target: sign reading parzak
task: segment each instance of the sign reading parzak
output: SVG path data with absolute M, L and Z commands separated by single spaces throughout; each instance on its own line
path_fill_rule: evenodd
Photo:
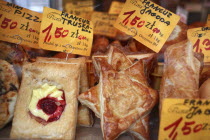
M 159 132 L 159 140 L 196 140 L 200 139 L 205 140 L 209 140 L 210 128 L 210 100 L 189 99 L 164 99 L 163 101 L 163 105 L 161 115 L 160 127 Z
M 190 40 L 193 46 L 195 52 L 199 52 L 200 53 L 202 52 L 204 55 L 204 62 L 210 62 L 210 27 L 199 27 L 201 28 L 197 28 L 189 29 L 187 32 L 188 39 Z
M 0 40 L 6 41 L 8 42 L 20 44 L 24 46 L 35 48 L 39 48 L 38 45 L 39 34 L 40 30 L 41 20 L 42 14 L 40 13 L 35 12 L 22 7 L 8 2 L 2 1 L 0 1 Z
M 70 14 L 57 10 L 45 7 L 43 13 L 42 22 L 41 26 L 39 43 L 40 47 L 44 49 L 58 51 L 69 53 L 78 54 L 88 56 L 90 55 L 91 51 L 93 36 L 93 27 L 92 22 L 86 19 Z
M 114 26 L 120 30 L 132 36 L 137 40 L 151 49 L 156 52 L 159 52 L 165 42 L 168 38 L 178 22 L 180 18 L 180 17 L 167 10 L 160 6 L 148 0 L 127 0 L 116 22 Z

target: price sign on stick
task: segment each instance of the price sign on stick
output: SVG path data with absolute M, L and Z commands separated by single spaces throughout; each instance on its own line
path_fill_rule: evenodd
M 85 1 L 79 1 L 69 2 L 65 3 L 65 12 L 78 16 L 82 17 L 86 19 L 89 19 L 90 20 L 92 12 L 94 11 L 94 2 L 92 0 L 89 0 Z
M 14 4 L 8 2 L 2 1 L 0 1 L 0 40 L 5 41 L 7 41 L 13 43 L 17 43 L 21 42 L 21 45 L 34 48 L 39 48 L 38 45 L 39 36 L 41 21 L 42 14 L 24 8 Z
M 159 52 L 165 42 L 170 35 L 173 30 L 178 22 L 180 18 L 180 17 L 158 5 L 148 0 L 127 0 L 117 20 L 114 25 L 115 27 L 124 32 L 132 36 L 137 40 L 154 51 Z
M 123 2 L 113 1 L 112 2 L 108 13 L 111 14 L 120 14 L 121 10 L 123 9 L 124 3 Z
M 57 10 L 45 7 L 44 6 L 43 16 L 43 20 L 41 26 L 39 44 L 41 48 L 49 50 L 59 51 L 69 53 L 78 54 L 82 55 L 89 56 L 91 51 L 93 36 L 93 29 L 92 22 L 86 19 L 70 14 Z
M 109 14 L 104 12 L 93 12 L 91 19 L 92 23 L 93 21 L 94 29 L 94 34 L 105 35 L 105 36 L 114 37 L 116 36 L 117 30 L 113 25 L 115 22 L 117 18 L 117 15 L 113 14 Z
M 205 140 L 209 140 L 210 128 L 210 100 L 188 99 L 164 99 L 162 108 L 160 125 L 159 132 L 159 140 L 196 140 L 200 139 Z
M 189 29 L 187 33 L 188 38 L 192 44 L 195 52 L 199 52 L 204 54 L 204 62 L 210 62 L 210 27 L 199 27 L 201 28 L 197 28 Z

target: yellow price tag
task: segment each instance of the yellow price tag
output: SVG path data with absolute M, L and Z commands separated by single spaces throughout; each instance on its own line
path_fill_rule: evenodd
M 92 23 L 93 21 L 94 29 L 94 34 L 105 35 L 105 36 L 114 37 L 116 36 L 117 30 L 113 25 L 115 22 L 117 18 L 117 15 L 110 14 L 102 12 L 93 12 L 91 19 Z
M 111 14 L 120 14 L 121 10 L 123 9 L 124 3 L 123 2 L 113 1 L 111 4 L 110 8 L 108 13 Z
M 90 55 L 92 46 L 93 34 L 93 27 L 92 22 L 86 19 L 70 14 L 57 10 L 45 7 L 44 8 L 42 20 L 43 18 L 43 20 L 41 24 L 40 36 L 39 43 L 40 47 L 47 50 L 61 51 L 62 52 L 77 54 L 88 56 Z
M 69 2 L 65 4 L 65 12 L 75 15 L 82 17 L 89 20 L 91 19 L 91 15 L 94 9 L 93 6 L 94 4 L 92 0 L 88 0 L 90 1 L 81 1 Z
M 164 99 L 163 101 L 163 105 L 161 114 L 161 118 L 159 132 L 159 140 L 209 140 L 210 128 L 210 100 L 188 99 Z
M 192 44 L 195 52 L 202 52 L 204 55 L 204 62 L 210 62 L 210 27 L 199 27 L 201 28 L 197 28 L 189 29 L 187 32 L 187 34 L 188 38 Z
M 210 14 L 208 14 L 207 23 L 206 25 L 209 27 L 210 27 Z
M 178 22 L 180 18 L 180 17 L 158 5 L 148 0 L 127 0 L 114 26 L 120 30 L 132 36 L 137 40 L 149 48 L 156 52 L 159 52 L 163 45 L 170 35 Z
M 40 13 L 35 12 L 22 7 L 8 2 L 2 1 L 0 1 L 0 40 L 19 44 L 19 43 L 24 46 L 35 48 L 39 48 L 38 43 L 39 36 L 40 30 L 41 20 L 42 14 Z

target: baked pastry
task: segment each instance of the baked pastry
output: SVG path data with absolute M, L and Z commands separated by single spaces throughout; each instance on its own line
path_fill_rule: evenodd
M 192 99 L 199 98 L 198 90 L 199 82 L 199 76 L 201 63 L 200 62 L 195 56 L 194 58 L 193 48 L 189 41 L 184 41 L 179 43 L 172 45 L 166 49 L 166 51 L 164 55 L 165 56 L 165 60 L 163 72 L 163 75 L 160 88 L 160 111 L 161 109 L 161 104 L 163 99 L 166 98 L 185 98 Z
M 10 135 L 11 138 L 37 138 L 60 139 L 75 139 L 75 135 L 77 118 L 77 112 L 78 106 L 77 97 L 79 92 L 80 64 L 56 63 L 35 62 L 33 63 L 28 63 L 23 66 L 23 76 L 21 85 L 15 109 L 14 117 L 13 121 L 12 128 Z
M 208 78 L 201 86 L 199 89 L 199 94 L 201 99 L 210 99 L 210 78 Z
M 131 100 L 136 99 L 137 100 L 146 96 L 146 100 L 140 100 L 145 103 L 142 109 L 143 112 L 136 113 L 137 117 L 140 113 L 140 116 L 151 109 L 155 104 L 157 100 L 157 95 L 155 91 L 149 88 L 148 89 L 148 84 L 144 75 L 143 65 L 142 61 L 138 61 L 133 64 L 121 51 L 114 47 L 115 48 L 110 48 L 109 52 L 108 57 L 95 57 L 94 59 L 96 68 L 98 72 L 102 71 L 109 74 L 106 75 L 114 75 L 114 77 L 111 77 L 111 80 L 105 78 L 104 82 L 105 81 L 109 81 L 111 84 L 106 85 L 106 83 L 102 87 L 103 82 L 100 81 L 98 85 L 81 94 L 78 98 L 82 104 L 86 105 L 94 111 L 97 116 L 102 118 L 101 107 L 102 107 L 101 102 L 101 96 L 103 96 L 101 92 L 106 91 L 102 88 L 107 88 L 111 86 L 115 86 L 112 88 L 114 94 L 111 95 L 109 99 L 108 98 L 110 104 L 111 100 L 112 98 L 112 109 L 109 109 L 108 112 L 112 112 L 113 110 L 117 112 L 124 113 L 120 111 L 128 112 L 128 110 L 132 110 L 131 106 L 133 107 L 136 107 L 138 103 L 137 102 L 133 102 Z M 134 117 L 134 112 L 134 108 L 131 117 L 120 122 L 122 125 L 117 124 L 113 126 L 121 126 L 121 128 L 114 128 L 112 131 L 108 125 L 104 126 L 111 130 L 107 130 L 101 129 L 104 133 L 104 139 L 114 139 L 121 133 L 125 131 L 129 131 L 131 132 L 140 138 L 148 136 L 147 128 L 138 129 L 141 127 L 146 127 L 142 123 L 141 118 L 140 120 Z M 123 115 L 111 114 L 116 117 L 111 119 L 113 124 L 115 118 Z M 126 120 L 130 120 L 127 124 L 127 126 L 123 126 L 123 123 L 126 123 Z M 131 95 L 136 95 L 136 98 L 133 99 Z M 125 93 L 123 96 L 117 95 Z M 149 106 L 146 105 L 147 103 L 151 104 Z M 143 91 L 146 87 L 147 91 Z M 130 109 L 126 110 L 127 106 Z M 140 97 L 137 96 L 142 93 Z M 120 98 L 123 100 L 119 102 Z M 108 136 L 113 134 L 115 136 Z M 136 105 L 132 106 L 132 103 Z M 134 90 L 131 88 L 135 87 Z M 108 60 L 110 64 L 107 63 Z M 131 84 L 133 82 L 136 84 Z M 114 70 L 114 68 L 118 70 Z M 104 78 L 100 78 L 100 80 L 102 79 Z M 145 107 L 147 106 L 147 110 Z M 138 88 L 141 87 L 141 89 Z M 121 64 L 124 63 L 126 64 Z M 110 118 L 106 119 L 107 120 Z
M 12 65 L 10 64 L 6 61 L 0 59 L 0 129 L 5 126 L 8 122 L 10 122 L 12 118 L 14 113 L 14 109 L 17 96 L 17 93 L 19 88 L 19 84 L 17 75 Z
M 87 91 L 89 89 L 87 73 L 86 58 L 84 57 L 67 59 L 50 58 L 39 57 L 35 60 L 38 62 L 48 62 L 56 63 L 54 62 L 71 63 L 75 63 L 80 65 L 80 73 L 81 71 L 80 80 L 80 93 Z M 79 104 L 78 113 L 78 117 L 77 122 L 78 120 L 77 124 L 83 126 L 89 127 L 93 125 L 93 117 L 91 112 L 86 106 Z

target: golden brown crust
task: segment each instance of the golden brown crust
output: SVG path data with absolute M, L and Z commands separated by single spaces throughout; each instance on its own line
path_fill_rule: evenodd
M 111 46 L 110 50 L 107 55 L 99 56 L 93 56 L 93 62 L 95 67 L 98 74 L 102 72 L 99 84 L 86 92 L 81 94 L 78 98 L 81 102 L 89 107 L 94 111 L 96 115 L 102 119 L 101 124 L 103 133 L 105 139 L 115 139 L 122 133 L 126 131 L 130 131 L 134 133 L 138 133 L 138 127 L 142 127 L 141 121 L 138 119 L 142 119 L 140 117 L 148 113 L 157 101 L 157 93 L 149 87 L 144 73 L 144 66 L 142 58 L 150 57 L 153 55 L 145 55 L 141 56 L 139 55 L 131 57 L 130 61 L 124 53 L 115 47 Z M 145 137 L 147 132 L 142 132 L 142 134 L 136 134 L 139 136 Z
M 109 70 L 111 71 L 102 71 L 102 81 L 100 94 L 101 102 L 101 106 L 102 122 L 101 120 L 102 129 L 104 136 L 105 139 L 113 139 L 117 138 L 120 134 L 128 129 L 129 129 L 130 125 L 140 118 L 140 117 L 151 109 L 151 103 L 153 99 L 150 94 L 156 94 L 154 91 L 150 93 L 150 92 L 149 88 L 143 85 L 138 82 L 132 80 L 129 75 L 124 74 L 122 73 L 118 73 L 113 70 Z
M 0 59 L 0 128 L 4 127 L 12 118 L 14 113 L 14 108 L 17 96 L 17 93 L 19 88 L 19 84 L 17 75 L 12 65 L 10 64 L 6 61 Z
M 193 53 L 193 49 L 191 45 L 188 41 L 185 41 L 178 43 L 171 46 L 166 50 L 165 55 L 165 60 L 163 76 L 162 78 L 160 90 L 160 104 L 164 98 L 188 98 L 190 99 L 199 98 L 198 89 L 199 80 L 200 66 L 200 61 L 196 58 L 195 58 Z M 161 103 L 160 105 L 160 110 L 161 108 Z
M 52 63 L 37 62 L 33 63 L 28 63 L 23 66 L 23 76 L 21 85 L 16 105 L 14 118 L 12 126 L 11 135 L 10 133 L 11 138 L 40 138 L 63 139 L 69 139 L 74 140 L 75 136 L 77 117 L 77 109 L 78 107 L 77 96 L 79 92 L 79 81 L 80 73 L 79 68 L 81 67 L 77 64 L 57 63 Z M 39 88 L 45 83 L 51 84 L 53 85 L 60 86 L 64 91 L 65 96 L 66 104 L 65 108 L 61 116 L 57 121 L 51 122 L 44 126 L 35 120 L 31 118 L 29 112 L 28 108 L 31 98 L 33 89 Z
M 209 93 L 210 89 L 210 78 L 208 78 L 201 86 L 199 89 L 199 94 L 201 99 L 210 99 L 210 91 Z

